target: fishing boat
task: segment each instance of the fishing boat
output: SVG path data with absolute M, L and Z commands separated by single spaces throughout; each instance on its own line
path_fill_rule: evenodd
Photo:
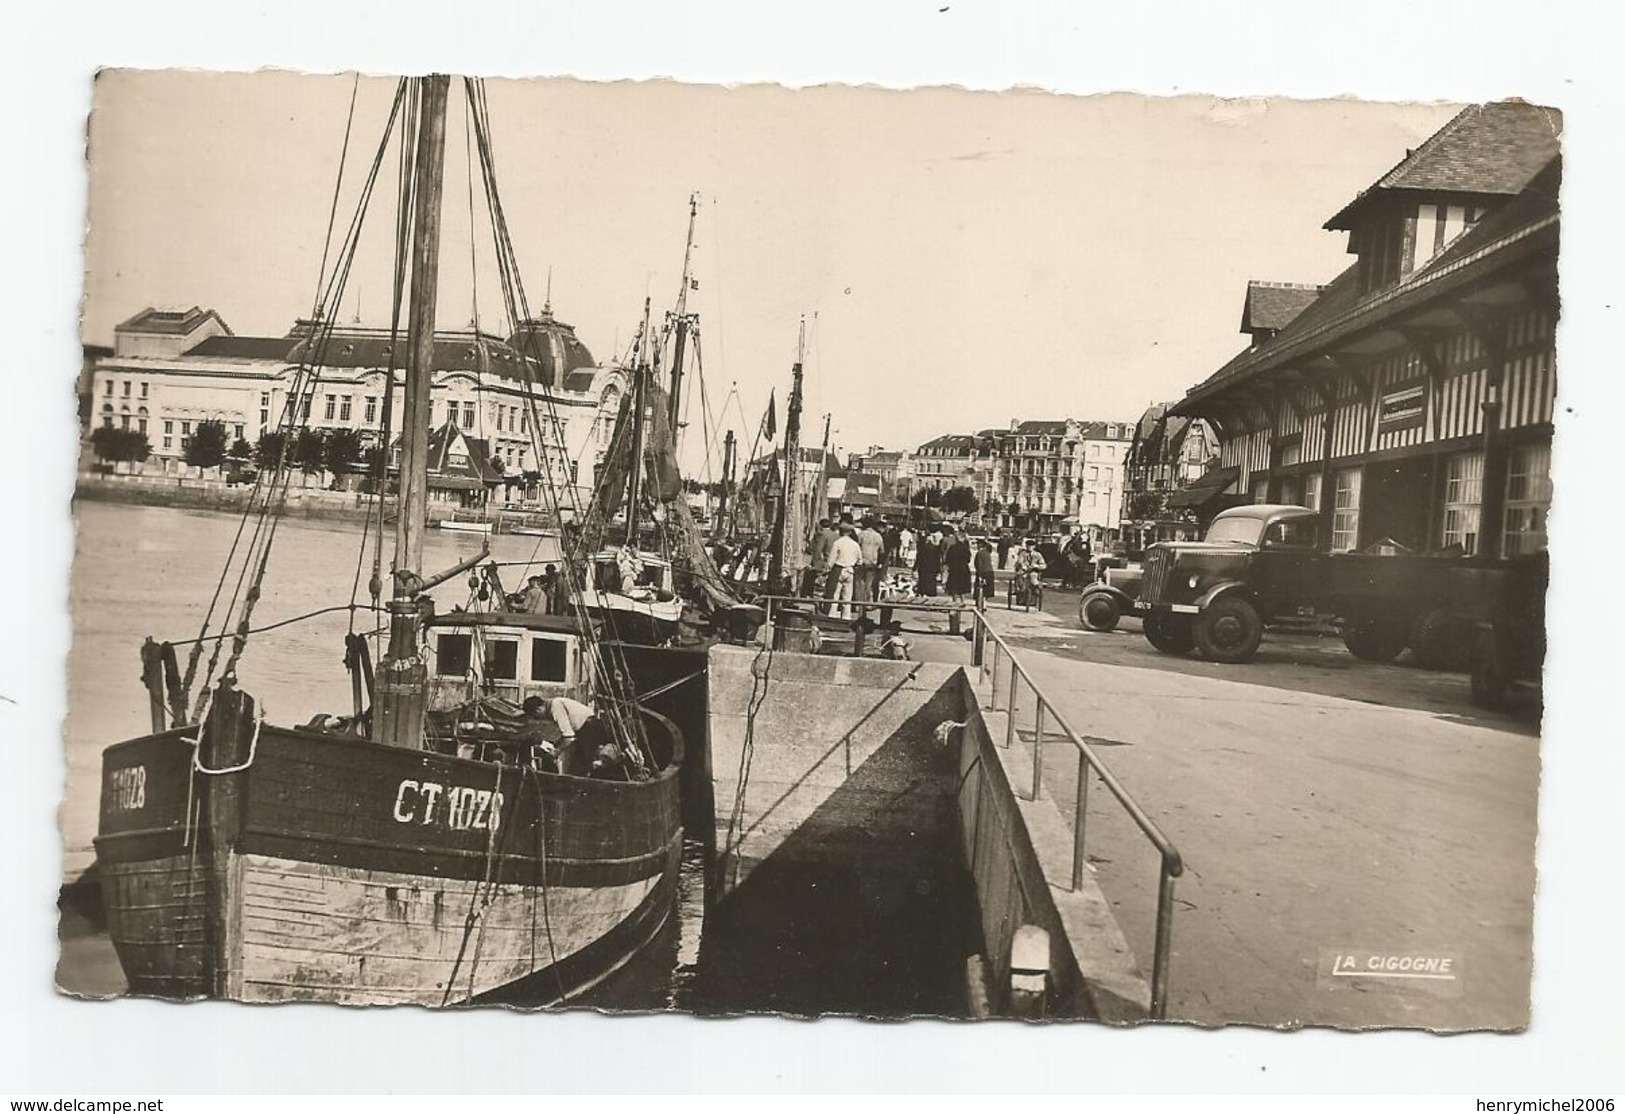
M 690 196 L 687 240 L 678 297 L 659 336 L 652 327 L 648 297 L 632 347 L 629 389 L 623 397 L 595 495 L 577 539 L 584 608 L 620 641 L 655 646 L 669 644 L 686 618 L 694 628 L 747 630 L 760 621 L 760 610 L 743 603 L 712 560 L 686 502 L 677 457 L 680 405 L 690 337 L 697 352 L 697 320 L 687 307 L 687 294 L 695 285 L 691 269 L 697 196 Z M 661 375 L 662 358 L 669 353 L 669 369 Z
M 398 137 L 404 218 L 397 236 L 397 292 L 410 274 L 406 354 L 392 593 L 382 605 L 383 497 L 379 496 L 372 582 L 382 659 L 374 671 L 368 632 L 352 631 L 345 642 L 354 702 L 348 715 L 316 715 L 302 725 L 271 723 L 237 676 L 291 473 L 286 461 L 258 481 L 222 582 L 223 616 L 197 639 L 183 675 L 174 646 L 150 641 L 142 648 L 152 732 L 104 750 L 97 852 L 108 931 L 132 993 L 159 997 L 443 1006 L 498 1001 L 543 1005 L 569 1001 L 626 963 L 658 931 L 672 911 L 681 841 L 678 778 L 684 742 L 673 724 L 642 706 L 619 651 L 573 589 L 552 615 L 516 611 L 484 552 L 436 574 L 423 570 L 429 402 L 449 77 L 401 80 L 373 173 Z M 483 83 L 463 80 L 509 307 L 528 317 L 493 172 Z M 317 308 L 301 388 L 319 377 L 322 327 L 344 292 L 336 279 Z M 562 698 L 587 715 L 569 732 L 550 733 L 537 711 Z M 470 574 L 468 606 L 439 608 L 432 591 Z M 535 436 L 545 401 L 526 391 Z M 301 416 L 291 403 L 283 425 L 296 432 Z M 204 646 L 212 650 L 200 677 L 193 676 Z

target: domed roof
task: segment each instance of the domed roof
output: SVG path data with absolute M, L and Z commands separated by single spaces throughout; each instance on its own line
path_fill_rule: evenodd
M 560 321 L 552 314 L 550 305 L 546 305 L 538 316 L 521 321 L 507 342 L 522 355 L 536 360 L 539 365 L 539 380 L 542 385 L 570 387 L 571 373 L 597 367 L 594 356 L 577 337 L 572 326 Z

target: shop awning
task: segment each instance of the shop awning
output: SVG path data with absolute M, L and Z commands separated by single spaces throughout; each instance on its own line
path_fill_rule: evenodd
M 1240 474 L 1239 467 L 1217 469 L 1206 473 L 1194 481 L 1188 486 L 1169 495 L 1165 504 L 1171 508 L 1200 508 L 1219 496 L 1231 486 Z

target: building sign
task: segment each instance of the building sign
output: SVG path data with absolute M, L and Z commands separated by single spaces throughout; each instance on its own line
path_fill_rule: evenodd
M 1414 428 L 1424 424 L 1427 401 L 1425 383 L 1414 383 L 1391 391 L 1381 396 L 1378 407 L 1377 422 L 1378 433 L 1384 433 Z

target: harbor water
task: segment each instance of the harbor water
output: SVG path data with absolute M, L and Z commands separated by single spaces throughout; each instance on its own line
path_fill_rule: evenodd
M 685 840 L 676 907 L 662 932 L 625 967 L 576 1005 L 615 1010 L 727 1013 L 785 1009 L 784 998 L 761 996 L 762 971 L 806 983 L 793 1011 L 880 1015 L 960 1013 L 964 957 L 975 948 L 974 936 L 950 928 L 971 923 L 969 887 L 951 838 L 942 838 L 940 860 L 908 895 L 885 895 L 884 932 L 863 931 L 876 895 L 844 894 L 825 877 L 788 885 L 764 910 L 706 920 L 711 848 L 702 838 Z M 93 862 L 102 749 L 149 731 L 147 695 L 140 681 L 139 647 L 147 636 L 176 642 L 183 670 L 189 648 L 179 644 L 197 635 L 238 528 L 239 517 L 224 513 L 79 501 L 76 505 L 77 547 L 72 576 L 73 641 L 70 656 L 66 794 L 60 810 L 66 882 L 79 877 Z M 366 610 L 337 611 L 256 635 L 236 667 L 239 683 L 258 697 L 269 720 L 301 724 L 320 712 L 348 714 L 352 693 L 342 654 L 345 633 L 374 629 L 375 617 Z M 357 525 L 290 519 L 281 523 L 253 625 L 257 628 L 353 600 L 365 609 L 372 554 L 360 559 L 361 531 Z M 64 904 L 58 985 L 70 992 L 100 997 L 123 993 L 123 977 L 93 909 Z M 507 586 L 514 587 L 558 557 L 553 538 L 497 535 L 488 540 Z M 429 572 L 477 554 L 487 538 L 467 533 L 430 531 L 423 563 Z M 468 582 L 458 579 L 435 590 L 438 610 L 467 603 Z M 807 936 L 819 924 L 851 927 Z

